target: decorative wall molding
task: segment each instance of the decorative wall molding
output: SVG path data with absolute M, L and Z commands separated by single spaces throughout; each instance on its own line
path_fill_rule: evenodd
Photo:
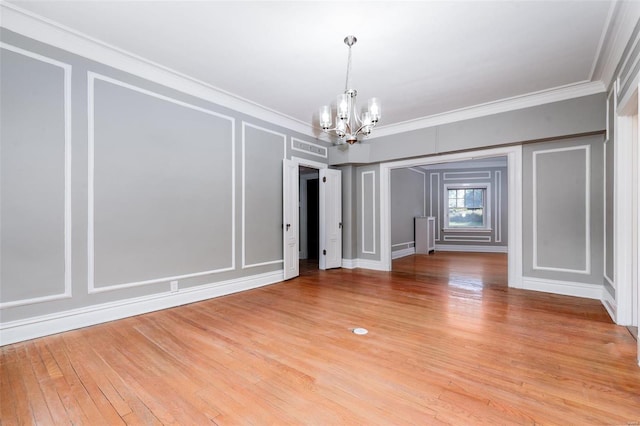
M 392 259 L 396 259 L 408 256 L 415 254 L 415 247 L 410 247 L 412 248 L 407 248 L 399 250 L 392 251 Z
M 440 206 L 440 201 L 441 197 L 440 190 L 440 173 L 430 173 L 430 209 L 429 216 L 435 216 L 437 219 L 435 241 L 441 241 L 441 235 L 440 235 L 442 227 L 441 221 Z M 435 204 L 434 201 L 434 189 L 433 182 L 435 176 L 436 178 L 436 189 Z M 436 207 L 436 212 L 434 215 L 434 204 Z
M 301 152 L 326 159 L 328 156 L 328 148 L 324 146 L 292 137 L 291 140 L 291 150 Z
M 361 189 L 362 187 L 361 196 L 362 205 L 361 226 L 361 233 L 362 253 L 367 254 L 376 254 L 376 218 L 375 214 L 376 196 L 376 190 L 375 179 L 376 173 L 373 171 L 366 171 L 361 173 Z M 371 176 L 371 203 L 370 210 L 372 214 L 371 234 L 372 238 L 372 246 L 371 250 L 367 250 L 365 243 L 365 237 L 366 233 L 365 224 L 365 213 L 366 209 L 365 200 L 365 176 L 369 175 Z
M 490 243 L 492 240 L 490 235 L 486 236 L 462 235 L 444 235 L 444 241 L 455 242 L 485 242 Z
M 394 244 L 393 243 L 392 248 L 402 247 L 405 248 L 412 247 L 415 245 L 415 241 L 407 241 L 409 242 L 405 242 Z
M 461 180 L 465 181 L 474 180 L 486 180 L 491 179 L 491 171 L 467 171 L 463 172 L 443 172 L 443 181 L 452 180 Z M 471 175 L 477 175 L 475 176 L 469 176 Z
M 533 206 L 532 210 L 533 220 L 532 228 L 533 236 L 533 254 L 532 269 L 539 270 L 574 273 L 587 275 L 591 273 L 591 230 L 590 180 L 590 145 L 580 145 L 571 147 L 558 148 L 536 151 L 533 154 L 532 158 L 533 166 L 532 164 L 533 175 L 532 180 Z M 581 269 L 563 268 L 539 265 L 538 261 L 538 236 L 537 199 L 537 161 L 539 155 L 546 155 L 559 152 L 575 151 L 578 150 L 585 150 L 585 204 L 584 208 L 585 212 L 585 268 Z
M 495 173 L 495 183 L 496 187 L 495 196 L 495 237 L 494 242 L 498 243 L 502 242 L 502 182 L 502 171 L 497 170 Z
M 169 308 L 265 286 L 283 281 L 283 270 L 278 271 L 181 289 L 176 292 L 167 292 L 102 304 L 19 320 L 0 324 L 0 343 L 4 345 L 80 328 L 155 311 Z
M 0 303 L 0 309 L 44 302 L 72 297 L 72 220 L 71 197 L 72 149 L 71 145 L 72 139 L 72 129 L 71 88 L 72 66 L 68 64 L 0 41 L 0 48 L 4 49 L 59 68 L 63 70 L 64 148 L 64 274 L 63 293 L 5 302 Z
M 507 246 L 501 246 L 479 245 L 470 245 L 436 244 L 436 251 L 468 252 L 498 253 L 507 253 Z
M 246 264 L 246 228 L 245 224 L 246 220 L 246 157 L 247 153 L 246 144 L 246 128 L 248 127 L 278 136 L 282 138 L 283 159 L 286 159 L 286 135 L 282 133 L 278 132 L 245 122 L 243 120 L 242 125 L 242 219 L 242 250 L 241 269 L 283 263 L 283 258 L 258 263 L 250 264 Z
M 522 289 L 538 291 L 571 296 L 581 297 L 591 299 L 601 300 L 603 293 L 603 286 L 596 284 L 589 284 L 565 281 L 551 280 L 524 276 L 522 282 Z
M 87 72 L 88 94 L 88 230 L 87 234 L 88 284 L 88 294 L 117 290 L 151 284 L 200 276 L 235 270 L 235 232 L 231 232 L 231 265 L 223 268 L 165 277 L 160 277 L 147 280 L 96 287 L 95 280 L 94 199 L 95 192 L 94 182 L 95 178 L 94 165 L 95 137 L 95 113 L 94 109 L 95 95 L 95 81 L 99 80 L 131 90 L 142 94 L 216 117 L 229 120 L 231 128 L 232 163 L 231 180 L 232 195 L 230 202 L 231 207 L 232 229 L 235 229 L 235 172 L 235 119 L 231 117 L 197 106 L 109 77 L 91 71 Z
M 94 38 L 58 23 L 6 2 L 0 2 L 0 8 L 2 16 L 2 26 L 10 30 L 84 57 L 135 75 L 156 83 L 246 114 L 267 122 L 287 128 L 315 138 L 314 129 L 307 123 L 221 89 L 185 74 Z

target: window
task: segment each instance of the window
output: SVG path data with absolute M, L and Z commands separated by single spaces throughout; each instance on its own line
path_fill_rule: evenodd
M 489 204 L 487 199 L 489 194 L 488 185 L 476 186 L 447 186 L 446 190 L 448 207 L 445 213 L 445 227 L 451 229 L 460 229 L 469 228 L 488 229 L 490 221 L 488 220 L 489 214 L 488 208 Z

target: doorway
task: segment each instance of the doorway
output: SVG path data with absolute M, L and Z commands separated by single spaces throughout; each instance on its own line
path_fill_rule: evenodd
M 299 200 L 300 204 L 299 211 L 300 235 L 300 255 L 299 255 L 301 270 L 308 269 L 318 269 L 319 253 L 319 247 L 320 243 L 319 236 L 319 169 L 311 168 L 300 164 L 299 169 Z
M 380 270 L 391 271 L 391 259 L 392 255 L 391 244 L 391 211 L 390 188 L 390 172 L 394 169 L 449 162 L 471 160 L 482 158 L 506 156 L 508 167 L 508 204 L 507 211 L 508 241 L 507 245 L 508 261 L 508 281 L 510 287 L 522 288 L 522 245 L 514 242 L 522 241 L 522 193 L 516 189 L 521 187 L 522 171 L 521 146 L 508 146 L 510 147 L 493 148 L 482 150 L 449 154 L 384 163 L 380 165 L 380 214 L 380 237 L 381 261 Z

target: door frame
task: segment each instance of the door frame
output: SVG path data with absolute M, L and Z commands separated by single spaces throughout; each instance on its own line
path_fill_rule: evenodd
M 508 163 L 508 243 L 508 287 L 522 288 L 523 284 L 522 212 L 522 145 L 510 146 L 417 158 L 384 163 L 380 164 L 380 241 L 382 270 L 391 271 L 392 264 L 391 253 L 391 216 L 390 193 L 390 171 L 393 169 L 476 159 L 500 156 L 506 156 Z
M 291 156 L 290 161 L 297 164 L 298 168 L 302 166 L 318 170 L 323 169 L 327 169 L 330 167 L 326 164 L 294 156 Z M 297 199 L 298 207 L 300 204 L 300 195 L 298 190 L 298 195 Z M 300 248 L 300 237 L 299 232 L 297 237 L 298 241 L 298 245 Z

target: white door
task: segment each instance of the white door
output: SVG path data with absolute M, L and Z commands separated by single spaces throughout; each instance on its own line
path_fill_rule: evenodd
M 299 276 L 299 245 L 298 241 L 299 213 L 298 209 L 299 203 L 299 171 L 298 164 L 286 159 L 283 162 L 283 217 L 284 279 L 286 280 Z
M 320 206 L 319 223 L 320 238 L 319 269 L 339 268 L 342 264 L 342 212 L 341 173 L 339 170 L 327 169 L 319 169 L 319 184 Z

